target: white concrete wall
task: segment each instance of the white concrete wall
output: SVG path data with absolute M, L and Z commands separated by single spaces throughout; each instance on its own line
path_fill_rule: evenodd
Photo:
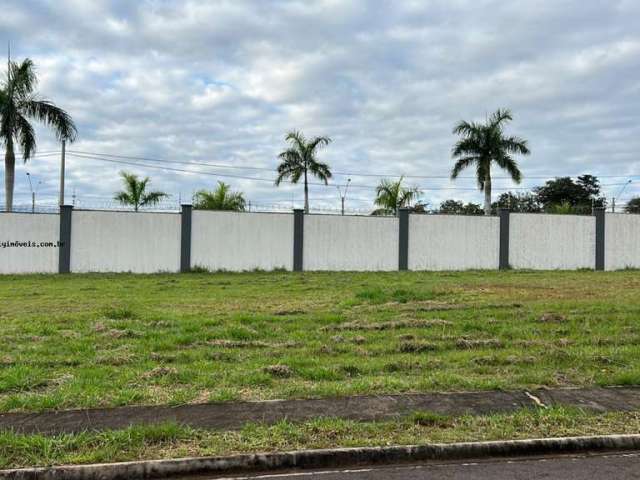
M 398 219 L 390 217 L 378 217 L 322 215 L 306 215 L 304 227 L 303 265 L 305 270 L 383 271 L 398 269 Z
M 71 272 L 122 272 L 151 273 L 165 271 L 180 271 L 180 215 L 175 213 L 118 212 L 108 211 L 89 211 L 75 210 L 72 216 L 71 241 Z
M 612 270 L 628 268 L 640 268 L 640 215 L 628 214 L 606 214 L 605 219 L 605 270 Z
M 0 213 L 0 274 L 21 273 L 54 273 L 58 271 L 59 249 L 57 245 L 59 238 L 59 215 L 53 214 Z M 56 247 L 42 246 L 31 247 L 27 246 L 13 247 L 3 246 L 4 242 L 31 242 L 31 244 L 39 245 L 43 242 L 52 242 L 56 243 Z
M 203 211 L 193 210 L 192 222 L 191 265 L 205 267 L 211 270 L 225 269 L 233 271 L 252 270 L 258 268 L 266 270 L 281 268 L 292 270 L 293 266 L 293 214 L 265 213 L 246 213 L 215 211 Z
M 509 262 L 512 268 L 541 269 L 564 269 L 595 268 L 595 216 L 536 214 L 510 214 L 510 239 Z
M 495 217 L 450 215 L 410 215 L 408 264 L 409 270 L 455 270 L 478 269 L 499 269 L 499 219 Z

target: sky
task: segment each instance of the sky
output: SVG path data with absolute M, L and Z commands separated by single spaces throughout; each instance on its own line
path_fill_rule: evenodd
M 306 136 L 327 135 L 333 142 L 318 154 L 336 172 L 328 187 L 313 185 L 310 190 L 311 206 L 329 211 L 340 207 L 339 186 L 351 179 L 345 206 L 352 212 L 369 211 L 380 176 L 407 175 L 406 183 L 422 188 L 422 200 L 432 207 L 449 198 L 482 203 L 471 171 L 451 183 L 453 126 L 461 120 L 482 120 L 497 108 L 511 108 L 514 118 L 506 132 L 527 138 L 532 155 L 518 159 L 525 179 L 519 186 L 504 178 L 494 180 L 494 197 L 507 189 L 535 187 L 549 178 L 587 173 L 600 175 L 606 197 L 616 196 L 626 181 L 632 179 L 618 203 L 640 193 L 640 1 L 526 0 L 515 2 L 471 0 L 369 1 L 350 0 L 290 1 L 202 1 L 0 0 L 0 41 L 11 42 L 13 59 L 31 58 L 37 66 L 40 94 L 68 111 L 77 123 L 78 138 L 68 151 L 158 159 L 163 162 L 122 159 L 137 165 L 67 156 L 67 203 L 74 192 L 78 206 L 108 206 L 120 185 L 120 169 L 151 177 L 151 187 L 170 193 L 172 203 L 189 201 L 194 191 L 213 188 L 219 179 L 244 192 L 253 205 L 275 205 L 284 209 L 303 205 L 303 185 L 273 186 L 278 153 L 285 148 L 284 135 L 291 130 L 301 130 Z M 27 170 L 37 186 L 39 201 L 55 203 L 58 187 L 59 154 L 54 134 L 45 128 L 37 128 L 39 155 L 16 172 L 16 203 L 30 202 Z M 494 169 L 496 178 L 506 174 Z

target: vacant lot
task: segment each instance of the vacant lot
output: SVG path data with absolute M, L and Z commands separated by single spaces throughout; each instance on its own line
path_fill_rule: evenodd
M 0 411 L 138 404 L 201 402 L 216 400 L 283 398 L 397 392 L 469 390 L 553 386 L 640 384 L 640 273 L 631 271 L 605 273 L 583 272 L 347 273 L 277 273 L 150 275 L 1 276 L 0 282 Z

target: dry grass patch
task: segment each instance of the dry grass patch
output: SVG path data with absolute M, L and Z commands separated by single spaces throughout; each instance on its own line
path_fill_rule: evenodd
M 173 367 L 159 366 L 153 369 L 142 374 L 142 378 L 147 380 L 160 378 L 177 375 L 178 373 L 177 369 Z
M 395 329 L 416 328 L 421 328 L 437 326 L 447 326 L 452 325 L 452 322 L 440 319 L 413 319 L 409 320 L 399 320 L 374 323 L 370 323 L 362 321 L 354 321 L 332 326 L 324 327 L 323 330 L 328 330 L 339 331 L 343 330 L 360 331 L 379 331 Z
M 434 343 L 426 341 L 420 341 L 416 340 L 412 341 L 410 340 L 400 342 L 398 347 L 398 351 L 402 353 L 418 353 L 430 351 L 432 352 L 438 350 L 438 345 Z
M 275 342 L 269 342 L 254 340 L 237 340 L 215 339 L 204 342 L 208 345 L 229 348 L 295 348 L 300 346 L 300 344 L 296 342 L 285 342 L 281 343 Z
M 558 323 L 563 322 L 567 320 L 567 316 L 557 313 L 545 313 L 539 317 L 538 321 L 545 323 Z
M 455 344 L 457 349 L 484 349 L 488 348 L 492 349 L 499 348 L 504 348 L 504 343 L 500 340 L 495 338 L 485 339 L 479 339 L 459 338 Z
M 281 364 L 271 365 L 264 368 L 263 371 L 268 374 L 274 377 L 285 378 L 291 377 L 293 374 L 292 370 L 289 366 Z

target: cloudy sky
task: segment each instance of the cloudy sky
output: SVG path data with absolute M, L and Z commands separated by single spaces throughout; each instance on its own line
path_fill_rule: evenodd
M 357 173 L 419 176 L 408 181 L 423 188 L 423 200 L 434 206 L 447 197 L 481 202 L 472 177 L 450 182 L 452 127 L 460 119 L 479 120 L 500 106 L 512 109 L 515 118 L 508 131 L 529 139 L 532 155 L 521 160 L 525 188 L 542 183 L 546 177 L 591 173 L 602 176 L 606 196 L 616 195 L 624 182 L 636 175 L 621 201 L 640 190 L 640 1 L 538 0 L 512 2 L 471 0 L 413 1 L 302 0 L 298 1 L 197 1 L 1 0 L 0 40 L 11 41 L 14 59 L 32 58 L 38 67 L 40 93 L 69 111 L 77 122 L 80 137 L 69 149 L 74 151 L 159 159 L 167 163 L 119 159 L 134 163 L 189 170 L 185 172 L 68 156 L 67 192 L 75 191 L 80 205 L 107 203 L 119 185 L 117 173 L 121 168 L 152 177 L 153 186 L 173 194 L 173 201 L 189 199 L 195 189 L 211 188 L 217 180 L 225 180 L 255 204 L 301 205 L 302 186 L 273 187 L 276 154 L 284 148 L 284 133 L 297 128 L 309 136 L 328 135 L 334 142 L 319 155 L 337 172 L 330 187 L 311 187 L 312 206 L 335 209 L 340 205 L 336 185 L 353 178 L 346 205 L 350 209 L 369 209 L 378 178 Z M 55 201 L 59 157 L 43 155 L 17 170 L 16 203 L 30 200 L 25 171 L 43 182 L 38 191 L 43 201 Z M 38 129 L 40 152 L 58 151 L 54 136 L 44 129 Z M 514 188 L 510 180 L 496 180 L 496 189 Z M 206 166 L 190 162 L 255 168 L 249 169 Z

